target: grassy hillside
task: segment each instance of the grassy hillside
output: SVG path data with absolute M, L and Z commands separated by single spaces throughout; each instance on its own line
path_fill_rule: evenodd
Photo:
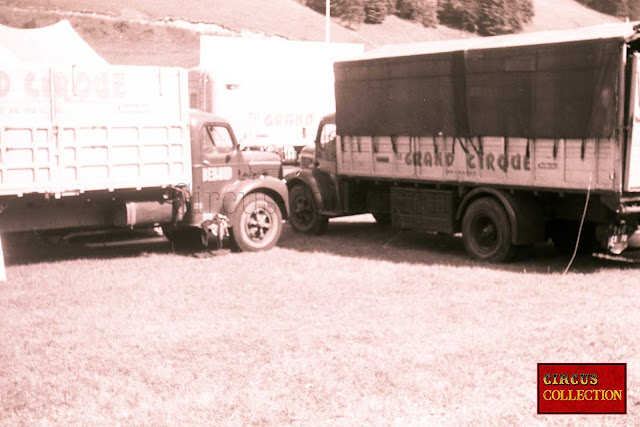
M 67 12 L 56 12 L 44 10 L 16 9 L 9 7 L 0 7 L 0 24 L 7 25 L 18 28 L 33 28 L 51 25 L 63 19 L 69 20 L 76 31 L 103 57 L 111 64 L 141 65 L 178 66 L 188 68 L 199 65 L 199 37 L 194 31 L 163 25 L 153 25 L 143 22 L 136 22 L 122 18 L 71 14 Z
M 305 7 L 294 0 L 186 0 L 175 2 L 167 0 L 139 0 L 134 3 L 122 0 L 58 0 L 54 2 L 47 0 L 29 0 L 29 9 L 96 12 L 116 17 L 161 20 L 168 17 L 190 21 L 211 23 L 239 32 L 244 30 L 299 40 L 324 40 L 324 16 Z M 381 25 L 362 24 L 356 32 L 342 26 L 336 21 L 332 22 L 331 33 L 333 41 L 366 43 L 369 47 L 391 43 L 419 41 L 465 37 L 470 34 L 445 27 L 427 28 L 391 16 Z M 535 31 L 585 26 L 615 21 L 615 18 L 591 10 L 573 0 L 534 0 L 536 15 L 533 22 L 526 26 L 526 31 Z M 1 5 L 25 8 L 24 0 L 0 0 Z
M 609 15 L 600 13 L 588 8 L 574 0 L 534 0 L 535 9 L 536 13 L 532 22 L 525 27 L 525 31 L 542 31 L 569 28 L 575 28 L 600 24 L 610 22 L 616 22 L 619 20 Z

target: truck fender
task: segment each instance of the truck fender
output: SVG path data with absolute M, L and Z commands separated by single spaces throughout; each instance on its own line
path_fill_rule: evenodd
M 227 188 L 223 201 L 222 213 L 229 216 L 234 214 L 237 210 L 243 208 L 242 204 L 245 197 L 250 194 L 262 192 L 270 196 L 279 206 L 284 219 L 288 218 L 288 211 L 289 207 L 288 198 L 288 190 L 286 185 L 283 181 L 270 176 L 264 176 L 259 179 L 245 180 L 236 181 Z
M 533 196 L 523 195 L 516 197 L 503 191 L 497 189 L 486 187 L 481 187 L 473 190 L 466 194 L 461 201 L 457 209 L 456 220 L 461 221 L 466 210 L 472 201 L 482 197 L 492 197 L 498 200 L 504 208 L 508 216 L 512 232 L 512 243 L 517 245 L 530 244 L 536 242 L 543 241 L 545 232 L 544 219 L 541 207 L 536 201 Z
M 285 180 L 287 184 L 289 191 L 296 185 L 302 185 L 309 189 L 312 192 L 316 206 L 320 207 L 325 206 L 325 204 L 323 196 L 317 181 L 313 174 L 308 170 L 300 170 L 285 176 Z

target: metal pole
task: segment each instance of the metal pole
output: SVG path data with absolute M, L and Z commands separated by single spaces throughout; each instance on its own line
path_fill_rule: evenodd
M 326 14 L 325 27 L 325 42 L 330 42 L 330 0 L 326 0 L 326 11 L 325 16 Z

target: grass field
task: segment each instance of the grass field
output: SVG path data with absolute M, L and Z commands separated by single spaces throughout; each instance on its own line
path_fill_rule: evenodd
M 569 259 L 556 255 L 552 247 L 537 247 L 523 260 L 501 266 L 477 264 L 466 257 L 459 238 L 397 232 L 379 227 L 366 216 L 331 223 L 328 235 L 319 237 L 300 236 L 286 229 L 278 248 L 262 254 L 237 254 L 226 251 L 175 254 L 167 242 L 120 248 L 87 249 L 80 246 L 49 247 L 38 243 L 5 242 L 9 280 L 0 289 L 0 424 L 51 425 L 112 425 L 116 424 L 201 425 L 477 425 L 630 425 L 640 414 L 640 355 L 638 351 L 640 272 L 633 266 L 579 257 L 568 275 L 560 275 Z M 536 366 L 538 362 L 628 362 L 628 416 L 536 416 Z

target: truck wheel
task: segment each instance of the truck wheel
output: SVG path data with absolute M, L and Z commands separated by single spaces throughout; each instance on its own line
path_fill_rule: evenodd
M 515 248 L 511 241 L 512 234 L 510 222 L 504 209 L 498 202 L 490 198 L 482 198 L 473 202 L 466 211 L 462 223 L 463 243 L 469 255 L 482 261 L 497 262 L 506 262 L 515 254 Z
M 292 188 L 289 195 L 290 204 L 290 210 L 289 221 L 294 231 L 309 234 L 322 234 L 327 231 L 328 223 L 328 217 L 318 213 L 312 192 L 305 186 L 301 185 L 297 185 Z
M 279 239 L 282 232 L 282 214 L 278 205 L 272 198 L 263 193 L 253 193 L 246 196 L 242 201 L 233 217 L 232 233 L 234 241 L 238 250 L 252 252 L 267 250 L 275 246 Z

